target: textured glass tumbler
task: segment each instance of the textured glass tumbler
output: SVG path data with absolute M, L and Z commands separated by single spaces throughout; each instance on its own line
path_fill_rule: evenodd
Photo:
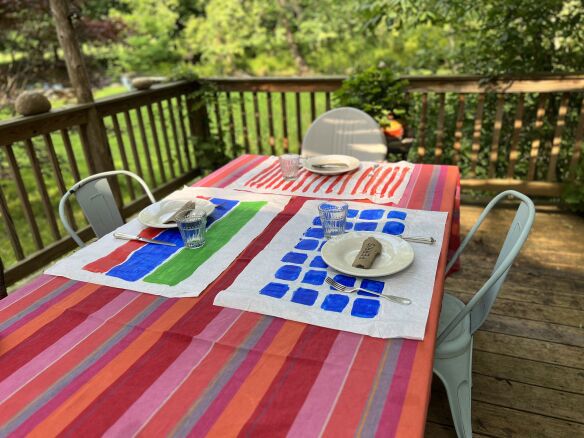
M 321 221 L 324 231 L 325 238 L 329 239 L 330 238 L 344 233 L 348 209 L 348 204 L 344 202 L 322 202 L 318 207 Z
M 205 245 L 206 239 L 206 230 L 207 216 L 205 212 L 201 210 L 188 210 L 181 213 L 176 219 L 177 224 L 185 247 L 193 249 L 195 248 L 199 248 Z
M 300 168 L 300 156 L 296 154 L 284 154 L 279 157 L 279 159 L 281 170 L 284 180 L 289 181 L 296 180 L 298 176 Z

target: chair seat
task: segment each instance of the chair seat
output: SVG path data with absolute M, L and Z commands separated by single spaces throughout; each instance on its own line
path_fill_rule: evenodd
M 467 315 L 452 331 L 441 344 L 437 345 L 435 355 L 439 358 L 444 358 L 453 357 L 463 353 L 468 347 L 472 338 L 470 331 L 470 315 Z M 442 307 L 439 324 L 439 333 L 447 327 L 448 325 L 465 306 L 463 302 L 452 295 L 445 293 L 443 298 Z

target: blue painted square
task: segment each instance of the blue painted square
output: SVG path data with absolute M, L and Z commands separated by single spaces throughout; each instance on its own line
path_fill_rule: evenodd
M 318 216 L 314 218 L 312 224 L 316 226 L 322 226 L 322 224 L 321 220 L 319 216 Z
M 368 209 L 366 210 L 362 210 L 359 216 L 360 219 L 371 220 L 377 220 L 382 218 L 383 216 L 384 210 L 380 209 Z
M 363 279 L 361 282 L 361 288 L 369 290 L 373 292 L 382 293 L 383 289 L 384 289 L 385 283 L 381 281 L 374 280 L 368 279 Z
M 303 288 L 299 288 L 294 291 L 291 301 L 297 303 L 309 306 L 313 305 L 318 297 L 318 293 L 316 290 Z
M 405 220 L 407 215 L 407 213 L 398 211 L 393 211 L 393 210 L 388 213 L 387 218 L 392 218 L 396 219 Z
M 306 260 L 308 257 L 306 254 L 302 253 L 292 252 L 288 252 L 281 260 L 282 262 L 298 264 L 303 264 Z
M 383 227 L 382 232 L 385 233 L 393 235 L 401 235 L 405 229 L 405 225 L 403 223 L 395 221 L 387 221 Z
M 319 243 L 319 241 L 314 239 L 302 239 L 295 247 L 296 249 L 307 250 L 314 250 L 318 247 Z
M 321 305 L 321 309 L 334 312 L 342 312 L 348 303 L 350 298 L 346 295 L 334 294 L 328 294 L 325 298 Z
M 345 230 L 347 231 L 352 229 L 354 224 L 352 223 L 354 222 L 346 222 L 345 225 Z
M 358 212 L 358 210 L 354 209 L 348 209 L 347 216 L 347 218 L 353 218 L 357 216 Z
M 324 229 L 319 227 L 320 228 L 310 228 L 306 231 L 305 235 L 306 237 L 319 238 L 324 238 Z
M 310 266 L 310 267 L 321 268 L 328 268 L 328 266 L 324 261 L 321 256 L 317 256 L 311 261 Z
M 280 283 L 270 282 L 260 290 L 260 294 L 270 296 L 276 298 L 282 298 L 286 293 L 289 289 L 288 285 Z
M 363 279 L 361 282 L 361 288 L 374 292 L 378 293 L 382 293 L 385 284 L 379 281 L 367 279 Z M 378 297 L 378 295 L 369 293 L 362 291 L 358 291 L 358 295 L 374 297 Z
M 378 314 L 380 306 L 380 301 L 376 300 L 361 298 L 357 298 L 353 303 L 351 311 L 351 315 L 362 318 L 373 318 Z
M 377 227 L 378 223 L 379 222 L 357 222 L 354 227 L 355 232 L 356 231 L 375 231 Z
M 355 285 L 356 279 L 357 278 L 349 276 L 342 274 L 337 274 L 333 279 L 339 283 L 343 285 L 348 287 L 352 287 Z M 336 290 L 331 286 L 330 289 L 332 290 Z
M 275 277 L 282 280 L 294 281 L 298 278 L 301 272 L 301 267 L 293 265 L 285 265 L 276 270 Z
M 316 270 L 309 270 L 304 276 L 301 283 L 305 283 L 315 285 L 321 285 L 323 284 L 326 277 L 326 271 Z

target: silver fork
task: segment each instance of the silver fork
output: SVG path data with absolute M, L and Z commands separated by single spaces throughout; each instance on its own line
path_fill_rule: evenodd
M 330 277 L 326 277 L 325 282 L 337 290 L 344 293 L 357 293 L 360 289 L 364 292 L 370 293 L 386 299 L 393 302 L 404 305 L 409 305 L 413 302 L 410 299 L 402 297 L 390 295 L 387 295 L 362 289 L 351 287 L 346 286 L 339 283 Z

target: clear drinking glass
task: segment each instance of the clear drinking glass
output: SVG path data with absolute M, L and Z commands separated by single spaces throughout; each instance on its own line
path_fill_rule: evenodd
M 348 209 L 348 204 L 344 202 L 339 202 L 330 201 L 319 204 L 318 208 L 321 221 L 324 231 L 325 238 L 330 238 L 337 235 L 343 234 L 345 231 L 345 226 Z
M 199 248 L 205 245 L 206 239 L 205 240 L 206 230 L 207 216 L 204 210 L 191 209 L 193 210 L 187 210 L 181 213 L 176 219 L 177 224 L 183 241 L 186 248 Z
M 284 154 L 279 157 L 280 166 L 284 180 L 289 181 L 296 180 L 300 169 L 300 156 L 296 154 Z

